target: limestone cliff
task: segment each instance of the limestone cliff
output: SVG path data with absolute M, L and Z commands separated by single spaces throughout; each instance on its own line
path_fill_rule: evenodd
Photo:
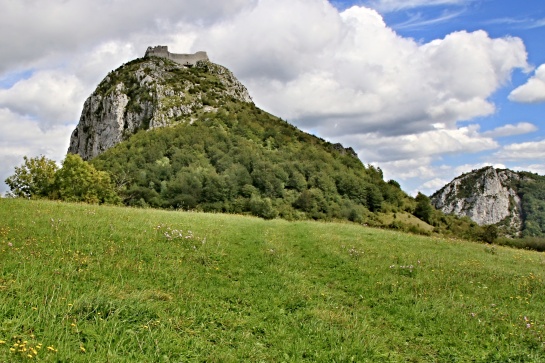
M 502 226 L 508 234 L 517 235 L 522 229 L 522 214 L 521 199 L 515 186 L 522 177 L 517 173 L 509 170 L 495 169 L 491 167 L 486 167 L 460 176 L 455 179 L 431 196 L 431 201 L 435 208 L 445 213 L 468 217 L 480 225 L 489 225 L 493 224 Z
M 78 154 L 85 160 L 89 160 L 122 141 L 126 140 L 137 131 L 169 126 L 181 122 L 192 122 L 201 113 L 212 112 L 234 100 L 253 103 L 247 90 L 234 76 L 229 70 L 219 65 L 204 60 L 198 61 L 191 69 L 165 58 L 153 57 L 146 57 L 129 62 L 109 74 L 85 102 L 79 123 L 71 136 L 68 152 Z

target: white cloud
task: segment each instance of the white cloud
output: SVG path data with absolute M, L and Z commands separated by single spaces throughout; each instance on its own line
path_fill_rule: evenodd
M 504 137 L 518 135 L 534 132 L 538 130 L 537 126 L 533 124 L 526 122 L 522 122 L 515 124 L 508 124 L 482 133 L 483 136 L 493 138 Z
M 373 0 L 366 2 L 369 6 L 383 12 L 388 12 L 420 7 L 438 6 L 445 5 L 462 5 L 470 3 L 475 0 Z
M 472 125 L 453 130 L 439 128 L 435 130 L 412 135 L 390 136 L 383 137 L 371 134 L 346 137 L 340 139 L 343 144 L 354 146 L 362 160 L 366 163 L 370 162 L 374 165 L 380 167 L 383 171 L 385 179 L 394 179 L 403 182 L 409 188 L 408 193 L 415 196 L 419 191 L 428 195 L 433 193 L 438 180 L 450 180 L 461 173 L 460 170 L 444 165 L 438 167 L 433 164 L 446 154 L 465 154 L 497 149 L 500 145 L 491 138 L 482 136 L 478 131 L 478 126 Z
M 420 192 L 426 195 L 431 195 L 446 184 L 462 174 L 491 165 L 497 168 L 506 168 L 505 164 L 485 162 L 466 164 L 456 166 L 443 164 L 439 164 L 441 158 L 436 155 L 434 156 L 424 156 L 399 160 L 375 162 L 371 164 L 382 169 L 385 180 L 394 179 L 403 184 L 409 194 L 415 196 Z M 365 151 L 360 151 L 361 155 Z
M 537 68 L 534 75 L 524 84 L 518 87 L 511 92 L 509 96 L 509 100 L 516 102 L 527 103 L 538 103 L 545 102 L 545 63 Z
M 355 148 L 362 159 L 380 163 L 401 160 L 417 159 L 427 157 L 436 157 L 443 154 L 470 153 L 475 153 L 487 150 L 497 149 L 500 145 L 491 138 L 485 137 L 478 133 L 478 126 L 472 125 L 452 130 L 446 129 L 441 129 L 409 135 L 391 136 L 381 136 L 377 134 L 368 134 L 347 136 L 340 139 L 345 145 L 351 145 Z
M 519 165 L 512 168 L 513 170 L 520 171 L 527 171 L 541 175 L 545 175 L 545 163 L 541 163 L 539 164 L 535 164 Z
M 40 127 L 46 128 L 56 124 L 62 124 L 76 120 L 81 109 L 80 103 L 82 96 L 82 86 L 79 80 L 73 75 L 57 71 L 41 71 L 32 75 L 29 79 L 21 80 L 8 90 L 0 90 L 0 107 L 6 108 L 18 114 L 40 119 Z
M 545 139 L 540 141 L 536 141 L 519 143 L 507 145 L 493 155 L 499 160 L 507 161 L 538 160 L 543 160 L 545 153 Z
M 371 164 L 382 169 L 384 173 L 385 179 L 392 179 L 395 174 L 395 179 L 407 180 L 413 178 L 432 178 L 435 174 L 434 168 L 431 167 L 432 157 L 421 157 L 419 158 L 409 159 L 389 161 L 378 163 L 375 162 Z
M 115 40 L 126 39 L 136 33 L 144 36 L 151 33 L 162 35 L 180 22 L 203 26 L 229 17 L 246 7 L 255 5 L 256 0 L 203 0 L 199 1 L 181 0 L 150 1 L 146 0 L 88 0 L 76 1 L 54 0 L 44 1 L 19 0 L 3 2 L 0 17 L 0 49 L 9 50 L 0 53 L 0 73 L 9 68 L 29 67 L 45 57 L 70 54 L 76 51 L 84 51 L 106 40 Z
M 353 7 L 340 13 L 328 3 L 308 0 L 263 0 L 255 7 L 242 12 L 233 18 L 197 35 L 194 47 L 215 50 L 210 54 L 213 60 L 226 65 L 244 82 L 259 105 L 307 130 L 314 130 L 322 135 L 339 136 L 357 133 L 376 133 L 384 135 L 404 135 L 432 130 L 435 123 L 444 123 L 447 128 L 454 129 L 457 122 L 495 113 L 495 106 L 488 98 L 509 80 L 513 69 L 527 67 L 525 46 L 519 38 L 491 38 L 483 31 L 469 32 L 456 32 L 427 44 L 420 44 L 411 39 L 401 37 L 385 24 L 381 16 L 373 10 L 361 7 Z M 304 18 L 291 16 L 304 13 Z M 231 47 L 237 43 L 236 52 Z
M 435 178 L 433 179 L 428 181 L 422 184 L 421 187 L 422 188 L 421 192 L 427 195 L 429 195 L 445 186 L 449 181 L 441 178 Z
M 454 172 L 455 177 L 465 173 L 472 172 L 470 171 L 481 169 L 488 166 L 492 166 L 495 168 L 504 169 L 506 168 L 505 164 L 499 163 L 494 163 L 484 162 L 482 163 L 462 164 L 451 168 Z
M 33 120 L 14 113 L 4 108 L 0 108 L 0 166 L 0 195 L 8 190 L 6 185 L 3 182 L 8 176 L 13 174 L 14 167 L 23 163 L 23 156 L 33 157 L 43 155 L 58 162 L 63 159 L 68 147 L 69 136 L 74 126 L 57 125 L 44 132 L 39 128 L 38 123 Z

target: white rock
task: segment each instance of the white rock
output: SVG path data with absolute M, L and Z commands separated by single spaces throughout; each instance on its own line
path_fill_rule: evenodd
M 89 160 L 128 138 L 140 129 L 150 129 L 170 126 L 178 122 L 190 122 L 196 118 L 192 117 L 197 111 L 208 112 L 216 112 L 218 108 L 202 105 L 203 95 L 199 89 L 192 94 L 188 91 L 195 87 L 189 81 L 182 79 L 173 80 L 171 70 L 176 68 L 182 71 L 190 72 L 184 66 L 158 59 L 143 59 L 136 71 L 125 70 L 123 66 L 108 75 L 85 102 L 79 122 L 71 137 L 68 152 L 78 154 L 85 160 Z M 201 61 L 195 67 L 205 67 L 208 73 L 215 75 L 223 87 L 214 90 L 221 93 L 220 97 L 230 98 L 249 103 L 253 102 L 245 86 L 240 83 L 229 70 L 213 63 Z M 112 88 L 111 82 L 116 82 Z M 131 93 L 135 99 L 131 99 Z
M 453 214 L 459 216 L 466 216 L 480 225 L 497 224 L 501 222 L 507 222 L 509 228 L 516 231 L 520 231 L 522 226 L 521 207 L 521 201 L 515 189 L 510 185 L 520 178 L 518 174 L 509 170 L 497 170 L 492 167 L 482 169 L 468 173 L 456 178 L 432 196 L 431 201 L 435 208 L 440 210 L 447 214 Z

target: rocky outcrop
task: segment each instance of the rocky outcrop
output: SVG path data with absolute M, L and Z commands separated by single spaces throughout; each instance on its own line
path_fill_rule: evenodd
M 126 64 L 109 74 L 85 102 L 79 122 L 71 137 L 68 152 L 78 154 L 85 160 L 92 159 L 106 150 L 127 139 L 137 131 L 169 126 L 182 122 L 193 122 L 199 114 L 214 111 L 233 100 L 252 103 L 252 100 L 247 90 L 228 69 L 208 61 L 198 61 L 191 69 L 170 60 L 156 57 L 149 57 L 135 60 Z
M 521 201 L 515 186 L 521 177 L 518 173 L 509 170 L 495 169 L 491 166 L 461 175 L 432 195 L 430 199 L 435 208 L 447 214 L 453 214 L 459 216 L 466 216 L 480 225 L 499 225 L 505 228 L 511 234 L 517 234 L 522 229 L 522 214 Z

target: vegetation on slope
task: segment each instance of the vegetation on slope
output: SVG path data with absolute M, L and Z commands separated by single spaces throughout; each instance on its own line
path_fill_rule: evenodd
M 247 100 L 245 88 L 224 68 L 209 62 L 199 62 L 196 67 L 185 69 L 167 60 L 152 57 L 132 61 L 110 73 L 93 94 L 105 96 L 122 85 L 129 98 L 129 109 L 151 110 L 153 101 L 164 108 L 164 117 L 171 111 L 175 114 L 166 124 L 171 126 L 149 130 L 145 121 L 135 134 L 127 133 L 128 140 L 108 150 L 88 163 L 68 155 L 64 163 L 78 165 L 70 174 L 69 182 L 53 183 L 44 191 L 19 193 L 21 186 L 31 186 L 36 180 L 26 178 L 20 183 L 10 183 L 18 178 L 7 178 L 13 195 L 36 198 L 45 198 L 96 203 L 114 203 L 121 199 L 126 205 L 135 206 L 255 215 L 267 219 L 278 217 L 289 220 L 343 220 L 423 234 L 437 233 L 473 239 L 487 239 L 490 234 L 469 220 L 444 215 L 431 207 L 429 198 L 421 194 L 415 199 L 403 192 L 396 181 L 384 181 L 380 168 L 363 165 L 352 149 L 333 144 L 303 132 L 284 121 L 261 110 Z M 67 167 L 63 167 L 53 179 L 61 181 Z M 78 193 L 65 193 L 70 185 L 77 186 Z M 24 161 L 48 163 L 43 157 Z M 50 171 L 29 167 L 39 175 Z M 157 98 L 159 93 L 167 95 L 173 99 Z M 193 111 L 175 113 L 188 107 Z M 116 189 L 114 194 L 110 181 L 114 182 Z M 89 138 L 93 130 L 87 130 Z
M 521 196 L 523 216 L 523 226 L 522 233 L 524 237 L 545 237 L 545 176 L 539 176 L 539 175 L 527 172 L 518 172 L 521 178 L 517 185 L 516 185 L 519 196 Z
M 361 222 L 367 219 L 372 212 L 406 210 L 412 210 L 414 202 L 399 187 L 397 183 L 384 181 L 380 170 L 371 166 L 365 167 L 355 155 L 341 147 L 302 132 L 285 122 L 260 110 L 250 103 L 231 102 L 215 112 L 203 114 L 196 121 L 136 134 L 127 141 L 117 145 L 91 161 L 96 168 L 110 172 L 121 187 L 120 192 L 127 205 L 237 213 L 249 213 L 266 218 L 281 217 L 287 219 L 344 219 Z
M 543 257 L 540 253 L 372 229 L 352 224 L 274 221 L 231 215 L 162 211 L 15 199 L 0 199 L 0 361 L 87 362 L 134 362 L 138 361 L 191 362 L 289 361 L 294 362 L 405 362 L 409 361 L 462 362 L 543 362 L 545 329 L 545 293 Z

